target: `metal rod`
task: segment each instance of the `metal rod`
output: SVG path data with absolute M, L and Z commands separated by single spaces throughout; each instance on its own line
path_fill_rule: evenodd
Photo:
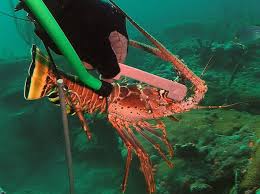
M 73 169 L 72 164 L 72 158 L 70 140 L 69 133 L 68 120 L 66 110 L 65 95 L 63 90 L 64 86 L 63 80 L 62 79 L 58 79 L 57 81 L 59 92 L 60 102 L 62 114 L 62 118 L 64 131 L 65 140 L 66 152 L 66 157 L 68 169 L 69 181 L 70 190 L 70 194 L 75 194 L 74 181 Z

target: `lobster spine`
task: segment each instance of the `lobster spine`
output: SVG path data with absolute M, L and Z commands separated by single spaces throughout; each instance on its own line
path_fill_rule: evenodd
M 181 112 L 192 108 L 196 105 L 203 99 L 205 94 L 207 91 L 207 87 L 204 81 L 202 80 L 197 76 L 179 59 L 174 55 L 163 45 L 147 32 L 137 24 L 130 18 L 130 19 L 134 26 L 135 26 L 145 35 L 147 39 L 153 43 L 157 48 L 158 49 L 154 48 L 152 50 L 149 46 L 141 45 L 137 45 L 137 47 L 142 48 L 144 47 L 152 53 L 157 56 L 167 61 L 171 62 L 174 67 L 180 72 L 183 77 L 190 81 L 194 86 L 195 88 L 194 95 L 189 98 L 185 103 L 185 101 L 179 104 L 181 106 L 178 106 L 179 111 L 177 111 L 177 112 Z M 173 109 L 174 110 L 174 108 L 178 108 L 174 105 Z M 176 113 L 176 111 L 173 111 L 173 113 Z
M 61 78 L 63 79 L 65 87 L 66 85 L 68 89 L 68 95 L 70 95 L 70 100 L 73 104 L 73 107 L 74 105 L 77 110 L 77 108 L 84 112 L 92 113 L 96 111 L 98 111 L 102 113 L 106 111 L 106 106 L 107 106 L 105 98 L 97 94 L 92 90 L 88 88 L 83 85 L 79 85 L 77 82 L 77 77 L 74 77 L 74 80 L 71 80 L 71 77 L 64 74 L 62 74 Z
M 204 98 L 205 94 L 207 91 L 207 86 L 203 80 L 201 79 L 196 75 L 180 60 L 179 59 L 172 56 L 173 59 L 175 59 L 174 64 L 178 71 L 188 80 L 193 84 L 194 90 L 194 94 L 185 101 L 184 100 L 181 104 L 180 102 L 180 108 L 181 106 L 183 111 L 188 110 L 189 110 L 194 107 Z

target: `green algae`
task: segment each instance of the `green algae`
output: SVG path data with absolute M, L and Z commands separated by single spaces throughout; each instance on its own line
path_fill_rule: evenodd
M 176 188 L 168 186 L 170 191 L 177 193 L 192 193 L 191 189 L 195 185 L 197 185 L 199 180 L 199 185 L 203 186 L 208 185 L 207 188 L 211 188 L 210 191 L 206 190 L 211 193 L 223 193 L 230 190 L 235 183 L 235 171 L 244 172 L 248 167 L 254 150 L 251 146 L 250 142 L 255 140 L 254 132 L 254 128 L 258 126 L 258 121 L 259 117 L 253 117 L 249 114 L 231 110 L 227 110 L 197 111 L 195 110 L 190 112 L 178 115 L 180 121 L 173 124 L 172 121 L 166 120 L 167 129 L 168 129 L 169 140 L 175 144 L 183 145 L 191 143 L 190 151 L 185 148 L 185 152 L 180 155 L 177 151 L 173 160 L 174 164 L 174 169 L 169 169 L 162 159 L 156 166 L 156 176 L 159 186 L 161 181 L 165 182 L 166 185 L 180 185 Z M 238 177 L 240 189 L 243 189 L 240 184 L 241 179 L 245 175 L 240 172 Z M 253 169 L 254 177 L 251 178 L 256 184 L 257 176 L 256 169 Z M 194 154 L 194 147 L 195 145 L 198 153 Z M 249 184 L 245 188 L 250 189 Z M 219 187 L 220 184 L 225 186 Z M 164 193 L 163 191 L 158 193 Z
M 254 142 L 254 153 L 252 154 L 250 162 L 247 168 L 247 171 L 245 175 L 241 184 L 241 187 L 245 189 L 251 188 L 255 188 L 255 187 L 259 188 L 260 186 L 260 173 L 259 175 L 260 169 L 260 145 L 259 141 L 260 137 L 260 122 L 259 118 L 255 118 L 257 119 L 256 125 L 252 127 L 256 136 L 256 138 Z

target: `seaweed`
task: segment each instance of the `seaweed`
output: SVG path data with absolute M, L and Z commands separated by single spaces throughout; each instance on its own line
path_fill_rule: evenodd
M 260 188 L 260 173 L 259 175 L 260 169 L 260 140 L 259 142 L 260 136 L 260 127 L 255 128 L 256 139 L 257 137 L 255 151 L 252 155 L 250 163 L 248 166 L 247 171 L 245 175 L 241 184 L 241 188 L 243 189 L 247 189 Z

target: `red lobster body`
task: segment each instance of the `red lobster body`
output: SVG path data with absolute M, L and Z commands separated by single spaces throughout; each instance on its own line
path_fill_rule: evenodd
M 141 169 L 145 177 L 148 188 L 148 192 L 151 193 L 155 191 L 155 184 L 152 169 L 152 165 L 148 155 L 134 133 L 139 133 L 143 138 L 150 142 L 153 146 L 167 163 L 171 168 L 172 165 L 167 156 L 163 151 L 160 145 L 157 141 L 161 141 L 168 149 L 170 157 L 173 153 L 172 147 L 168 141 L 165 125 L 159 118 L 170 116 L 176 113 L 184 112 L 196 107 L 198 103 L 202 100 L 207 89 L 205 82 L 192 73 L 181 61 L 172 55 L 158 53 L 158 50 L 154 49 L 153 52 L 157 52 L 160 57 L 166 59 L 171 62 L 176 69 L 188 80 L 194 85 L 194 94 L 190 97 L 179 103 L 167 98 L 167 92 L 153 87 L 140 85 L 128 85 L 122 86 L 118 84 L 114 84 L 114 88 L 111 94 L 107 99 L 98 95 L 90 89 L 81 84 L 78 78 L 61 73 L 69 97 L 66 101 L 69 107 L 73 108 L 77 113 L 81 111 L 85 113 L 92 113 L 96 111 L 108 114 L 108 118 L 117 131 L 119 135 L 122 139 L 128 151 L 127 157 L 125 174 L 121 190 L 125 191 L 133 150 L 140 160 Z M 30 100 L 37 99 L 46 96 L 53 99 L 53 94 L 57 94 L 56 78 L 49 66 L 50 64 L 48 57 L 45 56 L 37 49 L 33 51 L 33 60 L 26 83 L 25 92 L 25 99 Z M 146 120 L 154 119 L 158 122 L 154 125 Z M 78 114 L 81 120 L 83 116 Z M 87 131 L 84 126 L 85 131 Z

